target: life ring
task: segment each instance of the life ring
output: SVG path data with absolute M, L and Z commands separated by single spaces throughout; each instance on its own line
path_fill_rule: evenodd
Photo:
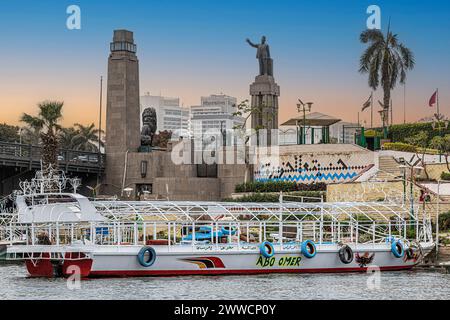
M 404 248 L 402 244 L 399 240 L 396 240 L 392 242 L 391 247 L 391 251 L 394 255 L 397 258 L 401 258 L 404 256 L 405 252 Z
M 353 260 L 354 257 L 353 252 L 350 246 L 346 245 L 345 245 L 341 247 L 339 251 L 339 257 L 342 263 L 346 264 L 350 264 Z
M 260 251 L 261 255 L 262 255 L 266 258 L 271 258 L 275 253 L 274 247 L 273 247 L 272 243 L 266 241 L 262 243 L 261 243 L 260 247 Z
M 151 247 L 147 246 L 142 248 L 141 249 L 137 256 L 139 263 L 144 267 L 148 267 L 152 266 L 156 259 L 156 253 L 154 249 Z M 148 253 L 148 258 L 145 257 L 146 253 Z
M 303 242 L 301 246 L 301 253 L 307 258 L 313 258 L 316 254 L 317 252 L 316 247 L 313 241 L 309 240 L 307 240 Z

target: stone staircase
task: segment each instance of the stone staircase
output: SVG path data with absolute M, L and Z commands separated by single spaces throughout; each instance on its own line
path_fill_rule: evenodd
M 379 156 L 379 167 L 378 165 L 379 170 L 376 175 L 375 177 L 377 180 L 381 180 L 394 181 L 401 180 L 402 173 L 398 163 L 396 161 L 392 156 Z

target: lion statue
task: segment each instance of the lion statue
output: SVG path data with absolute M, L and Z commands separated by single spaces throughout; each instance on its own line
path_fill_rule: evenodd
M 141 132 L 141 145 L 144 146 L 152 146 L 153 142 L 153 138 L 155 134 L 157 127 L 157 117 L 156 112 L 154 108 L 148 107 L 150 108 L 145 108 L 142 114 L 142 120 L 143 126 Z

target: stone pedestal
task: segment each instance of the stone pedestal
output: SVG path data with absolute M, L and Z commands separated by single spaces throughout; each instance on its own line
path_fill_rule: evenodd
M 264 138 L 268 146 L 277 144 L 277 141 L 271 138 L 271 131 L 274 129 L 278 129 L 278 98 L 280 94 L 280 88 L 276 83 L 273 76 L 269 75 L 258 75 L 250 86 L 251 104 L 252 108 L 259 108 L 260 112 L 254 112 L 252 115 L 251 125 L 252 129 L 267 129 L 267 132 L 265 136 L 259 136 L 258 144 L 264 145 L 264 142 L 260 140 Z

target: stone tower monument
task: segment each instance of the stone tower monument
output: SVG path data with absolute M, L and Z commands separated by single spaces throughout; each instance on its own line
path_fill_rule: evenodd
M 110 53 L 108 61 L 106 125 L 106 159 L 107 163 L 105 175 L 106 180 L 105 183 L 107 188 L 112 194 L 121 192 L 126 157 L 128 152 L 137 152 L 140 145 L 140 116 L 139 93 L 139 69 L 137 55 L 132 32 L 125 30 L 114 30 L 113 42 L 110 45 Z
M 259 61 L 259 75 L 255 77 L 255 81 L 250 85 L 251 105 L 252 109 L 256 108 L 260 110 L 253 113 L 251 123 L 252 129 L 267 129 L 267 133 L 265 137 L 260 135 L 257 143 L 262 144 L 261 138 L 265 139 L 268 146 L 278 142 L 271 138 L 271 131 L 274 129 L 278 129 L 278 98 L 280 94 L 280 88 L 276 83 L 273 76 L 273 60 L 271 59 L 269 46 L 266 42 L 265 36 L 263 36 L 260 44 L 254 44 L 248 38 L 247 41 L 249 45 L 257 49 L 256 57 Z

